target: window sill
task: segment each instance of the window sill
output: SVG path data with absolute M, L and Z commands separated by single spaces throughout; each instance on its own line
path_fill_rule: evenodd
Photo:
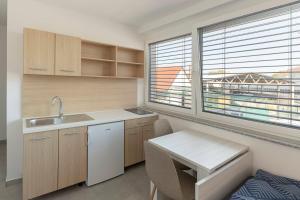
M 216 121 L 205 119 L 204 119 L 190 115 L 186 115 L 181 113 L 168 111 L 151 107 L 147 106 L 144 107 L 147 109 L 156 112 L 159 114 L 167 115 L 168 116 L 177 118 L 193 122 L 218 128 L 233 132 L 239 134 L 252 137 L 263 140 L 283 145 L 294 148 L 300 149 L 300 137 L 299 140 L 293 138 L 280 136 L 260 131 L 252 130 L 254 129 L 243 128 L 227 124 L 221 123 Z

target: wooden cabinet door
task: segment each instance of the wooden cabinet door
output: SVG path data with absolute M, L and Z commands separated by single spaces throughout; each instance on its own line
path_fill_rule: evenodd
M 56 39 L 55 70 L 55 75 L 72 76 L 80 76 L 81 74 L 81 41 L 79 38 L 62 35 L 56 34 Z
M 29 74 L 50 75 L 54 75 L 55 47 L 55 34 L 47 32 L 30 29 L 24 29 L 24 74 Z
M 49 132 L 44 132 L 29 134 L 24 135 L 24 150 L 23 154 L 24 158 L 23 169 L 23 199 L 30 199 L 57 190 L 57 183 L 58 161 L 58 131 L 47 131 Z
M 59 159 L 58 182 L 58 189 L 59 189 L 79 183 L 85 181 L 87 176 L 87 127 L 79 127 L 77 128 L 72 128 L 59 130 Z
M 153 138 L 154 136 L 154 131 L 153 124 L 151 125 L 143 126 L 142 129 L 142 134 L 143 140 L 142 144 L 143 160 L 145 160 L 144 151 L 144 142 L 148 140 Z
M 140 127 L 137 127 L 133 128 L 125 129 L 125 167 L 135 164 L 142 161 L 142 138 L 141 129 Z

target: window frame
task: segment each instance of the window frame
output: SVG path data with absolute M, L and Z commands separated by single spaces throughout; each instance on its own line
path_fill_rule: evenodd
M 230 25 L 239 24 L 245 24 L 249 21 L 257 19 L 261 19 L 263 17 L 271 16 L 275 13 L 278 13 L 286 11 L 290 9 L 295 9 L 295 7 L 300 9 L 300 2 L 295 2 L 284 5 L 252 13 L 242 16 L 237 17 L 227 20 L 215 23 L 210 24 L 197 28 L 198 36 L 198 49 L 199 61 L 198 59 L 199 67 L 199 76 L 198 74 L 200 84 L 199 85 L 198 100 L 198 107 L 197 111 L 196 116 L 201 119 L 206 119 L 217 122 L 220 121 L 225 124 L 230 123 L 234 126 L 238 127 L 242 124 L 246 126 L 250 129 L 256 129 L 259 133 L 259 131 L 264 132 L 268 130 L 282 129 L 283 132 L 285 128 L 288 128 L 296 132 L 298 131 L 300 127 L 298 126 L 287 124 L 266 121 L 253 119 L 249 118 L 244 118 L 236 116 L 213 112 L 208 111 L 204 110 L 204 98 L 202 88 L 203 90 L 203 78 L 202 71 L 203 73 L 202 65 L 203 57 L 202 50 L 203 46 L 202 39 L 203 29 L 209 27 L 212 29 L 215 27 L 223 26 L 224 24 L 229 23 Z M 288 134 L 286 135 L 294 137 L 294 133 Z M 279 131 L 275 131 L 274 135 L 278 135 L 277 132 Z
M 194 40 L 196 35 L 191 32 L 187 32 L 185 33 L 179 34 L 168 37 L 162 38 L 158 40 L 149 40 L 151 41 L 145 43 L 145 64 L 146 70 L 145 68 L 146 73 L 145 78 L 146 78 L 145 83 L 145 96 L 144 94 L 145 99 L 144 101 L 146 106 L 156 109 L 169 111 L 170 112 L 183 113 L 184 115 L 191 116 L 195 116 L 196 114 L 196 105 L 195 88 L 196 84 L 193 82 L 195 82 L 194 78 L 195 76 L 194 69 L 198 67 L 198 65 L 195 61 L 193 56 L 195 52 L 194 50 L 195 44 Z M 192 63 L 191 76 L 192 74 L 191 87 L 191 100 L 192 100 L 190 109 L 181 107 L 180 106 L 170 105 L 157 102 L 154 102 L 150 101 L 150 86 L 151 78 L 150 80 L 151 74 L 151 60 L 150 49 L 150 45 L 156 43 L 170 40 L 182 37 L 188 36 L 189 35 L 191 36 L 192 44 L 192 53 L 191 57 Z
M 235 19 L 268 11 L 295 4 L 295 2 L 291 3 L 283 4 L 278 3 L 276 7 L 272 4 L 267 4 L 261 7 L 261 5 L 254 8 L 256 11 L 253 12 L 253 8 L 248 8 L 218 17 L 215 17 L 210 19 L 204 18 L 206 20 L 201 20 L 189 25 L 180 25 L 180 29 L 172 30 L 172 32 L 163 30 L 156 34 L 145 35 L 145 41 L 144 45 L 145 53 L 145 64 L 144 93 L 143 106 L 160 114 L 169 116 L 185 120 L 191 123 L 191 128 L 195 127 L 194 126 L 193 122 L 203 124 L 220 128 L 240 134 L 273 142 L 279 144 L 290 146 L 299 145 L 300 139 L 300 135 L 299 128 L 276 125 L 242 119 L 202 112 L 202 93 L 198 87 L 202 88 L 201 81 L 200 55 L 199 42 L 199 30 L 203 27 L 221 23 Z M 148 86 L 149 82 L 148 77 L 149 59 L 148 57 L 149 53 L 148 44 L 158 41 L 186 34 L 192 33 L 192 38 L 193 54 L 192 59 L 193 71 L 192 88 L 193 102 L 192 112 L 186 112 L 186 110 L 178 109 L 171 107 L 148 103 Z

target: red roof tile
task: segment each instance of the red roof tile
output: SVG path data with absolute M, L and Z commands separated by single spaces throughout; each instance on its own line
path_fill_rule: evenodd
M 177 66 L 173 66 L 175 67 L 157 67 L 155 73 L 155 79 L 158 81 L 163 81 L 158 84 L 160 85 L 156 84 L 156 89 L 159 90 L 168 90 L 172 85 L 177 76 L 183 69 L 184 68 Z

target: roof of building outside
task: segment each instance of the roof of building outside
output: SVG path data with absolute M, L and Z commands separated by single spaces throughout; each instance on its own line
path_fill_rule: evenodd
M 257 73 L 243 73 L 245 74 L 233 75 L 227 76 L 219 78 L 209 79 L 211 80 L 207 80 L 204 82 L 215 83 L 239 83 L 243 84 L 244 83 L 263 84 L 288 84 L 291 82 L 282 78 L 275 78 L 271 76 L 262 75 Z

